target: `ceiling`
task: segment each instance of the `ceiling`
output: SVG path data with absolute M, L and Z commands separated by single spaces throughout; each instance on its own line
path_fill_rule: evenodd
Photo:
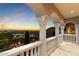
M 79 3 L 56 3 L 54 4 L 56 7 L 64 17 L 64 18 L 68 18 L 72 17 L 79 16 Z

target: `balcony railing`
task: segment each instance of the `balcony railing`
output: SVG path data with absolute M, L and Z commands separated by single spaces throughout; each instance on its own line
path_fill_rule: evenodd
M 58 46 L 58 41 L 57 36 L 49 38 L 47 40 L 47 55 L 50 55 Z
M 42 42 L 39 41 L 26 45 L 16 48 L 14 48 L 10 50 L 0 53 L 0 56 L 34 56 L 38 55 L 39 57 L 40 53 L 40 49 L 41 43 Z
M 64 34 L 63 38 L 64 36 L 64 40 L 72 41 L 76 41 L 76 34 Z
M 0 52 L 0 56 L 41 56 L 41 52 L 44 52 L 40 50 L 42 49 L 41 46 L 43 42 L 39 41 L 38 41 L 30 44 L 29 44 L 16 48 L 10 49 L 12 50 L 5 51 L 1 53 Z M 46 39 L 47 51 L 47 55 L 50 55 L 59 45 L 62 41 L 63 39 L 63 35 L 58 35 L 60 36 L 57 36 Z

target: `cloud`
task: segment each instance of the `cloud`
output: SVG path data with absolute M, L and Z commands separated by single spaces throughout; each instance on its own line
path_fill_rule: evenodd
M 10 17 L 6 16 L 5 15 L 1 21 L 0 20 L 0 25 L 4 25 L 4 26 L 9 24 L 10 20 Z

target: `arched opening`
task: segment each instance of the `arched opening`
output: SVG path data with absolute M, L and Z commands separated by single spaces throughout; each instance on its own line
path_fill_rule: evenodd
M 64 30 L 64 34 L 66 34 L 65 37 L 66 40 L 75 41 L 76 41 L 76 34 L 75 30 L 76 32 L 75 24 L 73 22 L 69 22 L 65 24 Z
M 75 24 L 71 22 L 70 22 L 66 24 L 64 29 L 64 33 L 67 34 L 75 34 Z
M 54 20 L 50 18 L 49 17 L 47 22 L 46 29 L 46 38 L 49 38 L 55 36 L 55 31 Z
M 0 3 L 0 52 L 13 48 L 15 48 L 23 45 L 28 44 L 32 42 L 34 42 L 39 40 L 39 23 L 35 16 L 35 12 L 27 5 L 22 3 L 9 3 L 11 4 L 6 3 L 2 3 L 1 5 Z

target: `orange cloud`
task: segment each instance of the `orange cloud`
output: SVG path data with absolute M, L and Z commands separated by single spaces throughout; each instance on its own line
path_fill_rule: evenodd
M 5 25 L 0 25 L 0 29 L 8 29 L 19 30 L 38 30 L 41 29 L 37 26 L 27 27 L 19 27 L 15 25 L 9 25 L 3 26 Z

